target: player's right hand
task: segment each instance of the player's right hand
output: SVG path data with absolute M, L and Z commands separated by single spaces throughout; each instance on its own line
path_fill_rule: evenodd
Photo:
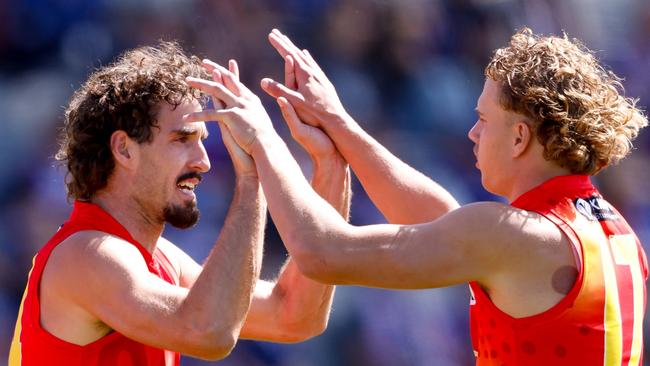
M 275 28 L 269 35 L 269 41 L 285 61 L 285 83 L 281 84 L 267 77 L 261 81 L 261 88 L 270 95 L 276 98 L 283 97 L 289 101 L 302 121 L 313 126 L 326 128 L 333 122 L 346 120 L 347 113 L 342 105 L 333 85 L 307 50 L 301 50 L 295 46 L 289 38 Z

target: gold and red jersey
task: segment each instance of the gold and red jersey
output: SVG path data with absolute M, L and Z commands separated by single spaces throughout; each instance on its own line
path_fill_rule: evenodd
M 169 283 L 178 285 L 178 275 L 165 255 L 157 248 L 152 256 L 143 246 L 133 239 L 126 229 L 100 207 L 92 204 L 76 201 L 70 218 L 35 256 L 21 305 L 9 356 L 9 366 L 109 366 L 180 366 L 180 357 L 178 353 L 154 348 L 132 340 L 117 332 L 113 331 L 98 340 L 84 346 L 66 342 L 42 328 L 40 318 L 39 286 L 43 270 L 51 253 L 57 245 L 76 232 L 89 230 L 100 231 L 120 238 L 132 244 L 137 248 L 147 264 L 150 272 Z M 82 278 L 78 286 L 84 286 Z
M 645 281 L 648 275 L 647 260 L 639 240 L 622 216 L 603 198 L 591 183 L 587 175 L 556 176 L 519 197 L 511 206 L 539 213 L 557 225 L 570 240 L 579 259 L 579 273 L 573 288 L 558 304 L 539 314 L 522 318 L 513 318 L 496 307 L 478 283 L 470 282 L 470 312 L 473 348 L 477 359 L 477 366 L 511 366 L 515 365 L 538 366 L 600 365 L 611 366 L 642 366 L 643 337 L 642 327 L 646 301 Z

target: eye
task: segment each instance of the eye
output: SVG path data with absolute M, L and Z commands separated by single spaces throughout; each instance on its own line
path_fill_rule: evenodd
M 185 135 L 181 135 L 183 136 L 180 136 L 175 140 L 182 143 L 186 143 L 189 139 L 189 136 Z

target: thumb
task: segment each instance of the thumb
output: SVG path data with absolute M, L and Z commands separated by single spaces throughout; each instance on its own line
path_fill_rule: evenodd
M 283 97 L 293 103 L 304 102 L 304 98 L 301 93 L 291 89 L 284 85 L 269 78 L 265 78 L 261 80 L 260 85 L 261 87 L 266 93 L 275 98 Z
M 294 139 L 298 140 L 303 137 L 306 127 L 296 114 L 295 110 L 291 104 L 283 97 L 279 97 L 277 101 L 284 119 L 286 122 Z
M 231 153 L 232 153 L 231 149 L 235 146 L 238 146 L 235 141 L 230 131 L 223 122 L 218 122 L 218 124 L 222 137 L 222 139 L 227 150 Z

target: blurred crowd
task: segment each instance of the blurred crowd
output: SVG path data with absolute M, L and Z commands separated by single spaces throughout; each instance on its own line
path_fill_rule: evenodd
M 363 127 L 402 159 L 447 187 L 461 203 L 497 199 L 483 190 L 466 134 L 476 119 L 474 107 L 484 81 L 483 70 L 494 49 L 505 45 L 514 31 L 528 25 L 535 33 L 566 34 L 580 39 L 624 81 L 627 96 L 639 97 L 639 106 L 646 110 L 650 102 L 650 2 L 643 0 L 248 0 L 237 1 L 161 0 L 10 0 L 0 2 L 0 110 L 2 114 L 0 153 L 0 363 L 5 362 L 20 301 L 33 256 L 66 218 L 71 208 L 64 189 L 65 169 L 56 163 L 57 135 L 69 97 L 95 68 L 107 64 L 124 49 L 156 43 L 158 39 L 179 41 L 188 52 L 223 63 L 232 57 L 239 62 L 243 81 L 261 96 L 276 125 L 309 176 L 311 168 L 309 159 L 291 139 L 276 105 L 258 86 L 262 76 L 282 80 L 283 62 L 267 42 L 267 33 L 277 27 L 313 54 L 334 83 L 345 106 Z M 473 357 L 469 338 L 467 285 L 424 291 L 392 291 L 355 287 L 338 287 L 328 331 L 321 336 L 302 344 L 288 345 L 242 341 L 221 365 L 473 365 Z M 214 126 L 207 144 L 213 170 L 205 176 L 198 193 L 202 218 L 197 227 L 184 231 L 168 228 L 165 234 L 201 263 L 217 237 L 232 195 L 233 177 L 231 163 Z M 650 131 L 642 131 L 631 157 L 593 179 L 607 198 L 624 213 L 648 250 L 650 246 L 650 196 L 646 193 L 650 175 Z M 351 219 L 355 225 L 386 222 L 355 180 Z M 287 255 L 272 225 L 268 226 L 263 277 L 272 278 Z M 183 365 L 204 365 L 202 361 L 185 357 Z

